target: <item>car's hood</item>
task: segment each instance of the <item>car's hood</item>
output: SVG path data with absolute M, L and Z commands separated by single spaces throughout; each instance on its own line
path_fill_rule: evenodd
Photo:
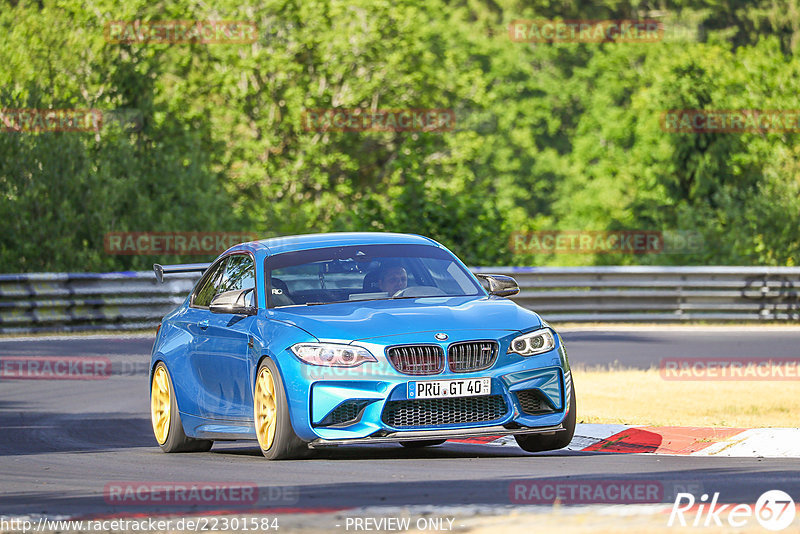
M 269 310 L 274 318 L 301 328 L 321 340 L 364 340 L 378 337 L 427 331 L 480 330 L 496 330 L 516 331 L 538 327 L 542 322 L 537 314 L 519 306 L 510 300 L 496 297 L 475 296 L 471 297 L 436 297 L 394 300 L 359 301 L 311 306 L 295 306 Z

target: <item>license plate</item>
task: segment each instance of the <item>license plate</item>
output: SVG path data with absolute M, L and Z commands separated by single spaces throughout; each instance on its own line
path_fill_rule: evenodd
M 489 395 L 491 391 L 491 378 L 475 378 L 471 379 L 445 380 L 408 382 L 408 398 L 412 399 L 435 398 L 464 397 L 471 396 Z

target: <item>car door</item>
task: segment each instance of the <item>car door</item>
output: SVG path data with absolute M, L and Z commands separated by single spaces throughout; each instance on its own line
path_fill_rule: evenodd
M 181 412 L 197 416 L 208 413 L 209 406 L 207 376 L 201 373 L 197 366 L 198 360 L 196 355 L 207 341 L 207 332 L 212 315 L 208 308 L 211 299 L 216 295 L 224 275 L 227 258 L 221 258 L 212 264 L 195 286 L 191 295 L 189 306 L 172 319 L 175 325 L 187 333 L 184 356 L 174 361 L 173 377 L 174 387 L 178 390 L 177 399 L 186 399 L 179 407 Z
M 256 320 L 256 316 L 212 313 L 207 309 L 202 310 L 203 315 L 192 356 L 193 363 L 201 389 L 202 402 L 197 403 L 201 409 L 200 416 L 212 419 L 245 421 L 252 418 L 252 405 L 249 380 L 249 350 L 253 346 L 251 332 Z M 257 301 L 255 293 L 255 267 L 253 258 L 247 252 L 228 255 L 219 284 L 215 290 L 214 295 L 233 290 L 252 289 L 250 296 L 253 307 Z M 203 300 L 197 304 L 205 304 Z

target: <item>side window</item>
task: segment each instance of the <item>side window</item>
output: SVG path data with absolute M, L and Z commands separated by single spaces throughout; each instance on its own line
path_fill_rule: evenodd
M 205 279 L 197 290 L 194 297 L 192 304 L 196 306 L 208 307 L 212 298 L 215 296 L 220 285 L 225 266 L 227 262 L 223 259 L 217 266 L 213 267 L 213 272 Z
M 223 280 L 217 292 L 217 294 L 227 291 L 238 290 L 253 289 L 247 295 L 249 306 L 256 306 L 255 293 L 255 274 L 254 263 L 251 257 L 245 254 L 238 254 L 229 257 Z
M 246 254 L 238 254 L 229 257 L 222 283 L 216 293 L 221 293 L 227 291 L 247 289 L 251 289 L 255 287 L 255 280 L 254 263 L 250 256 Z

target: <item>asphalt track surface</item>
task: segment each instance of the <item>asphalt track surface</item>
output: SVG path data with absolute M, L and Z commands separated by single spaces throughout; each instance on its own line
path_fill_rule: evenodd
M 561 451 L 529 455 L 517 448 L 455 443 L 415 451 L 395 445 L 341 447 L 314 452 L 309 459 L 268 463 L 253 442 L 218 443 L 207 453 L 163 454 L 157 446 L 150 429 L 147 372 L 152 339 L 111 337 L 0 339 L 0 356 L 109 356 L 114 370 L 106 380 L 0 380 L 0 516 L 30 515 L 51 517 L 146 514 L 164 515 L 194 512 L 259 510 L 264 511 L 342 509 L 371 506 L 458 506 L 462 505 L 513 506 L 509 485 L 520 480 L 601 481 L 657 481 L 663 489 L 662 502 L 672 502 L 675 491 L 720 492 L 719 501 L 754 503 L 760 494 L 771 489 L 782 489 L 800 501 L 800 459 L 693 457 Z M 796 357 L 800 349 L 800 330 L 696 331 L 638 330 L 628 331 L 562 331 L 572 364 L 619 364 L 641 368 L 656 366 L 661 357 Z M 124 482 L 218 482 L 257 486 L 257 500 L 244 503 L 223 501 L 183 506 L 153 502 L 122 505 L 108 502 L 107 487 Z

